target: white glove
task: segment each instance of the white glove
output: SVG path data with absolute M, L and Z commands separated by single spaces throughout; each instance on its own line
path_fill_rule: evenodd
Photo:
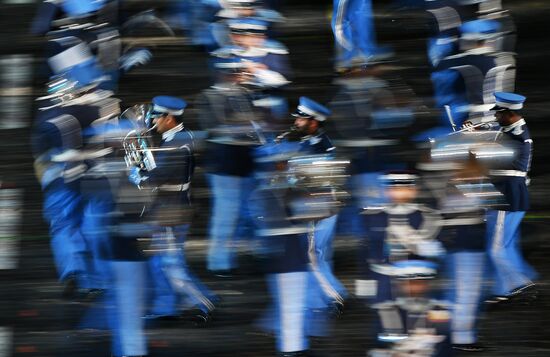
M 128 52 L 122 56 L 119 61 L 121 70 L 128 71 L 135 66 L 147 64 L 152 58 L 152 54 L 149 50 L 145 49 L 139 49 L 133 50 Z

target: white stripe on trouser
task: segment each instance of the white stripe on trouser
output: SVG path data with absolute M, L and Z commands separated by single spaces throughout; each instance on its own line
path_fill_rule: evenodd
M 178 293 L 188 295 L 195 303 L 198 302 L 204 306 L 210 311 L 214 309 L 214 305 L 196 286 L 190 278 L 184 280 L 182 277 L 190 277 L 181 265 L 173 266 L 165 266 L 164 263 L 162 268 L 172 288 Z M 184 247 L 177 247 L 175 236 L 171 227 L 166 227 L 166 234 L 167 236 L 165 240 L 167 244 L 167 254 L 177 254 L 178 250 Z
M 113 272 L 116 309 L 115 313 L 116 323 L 116 329 L 114 336 L 119 339 L 118 343 L 121 355 L 128 356 L 136 356 L 147 355 L 147 350 L 145 338 L 143 317 L 145 313 L 145 279 L 147 266 L 145 262 L 137 261 L 111 261 Z
M 307 340 L 305 334 L 305 308 L 308 272 L 292 272 L 292 273 L 275 274 L 277 287 L 278 299 L 278 307 L 280 326 L 280 337 L 279 346 L 280 352 L 288 352 L 303 351 L 308 349 Z
M 308 233 L 308 254 L 310 269 L 313 275 L 318 282 L 323 292 L 333 300 L 343 304 L 344 300 L 342 296 L 336 291 L 320 270 L 318 261 L 317 256 L 315 252 L 315 224 L 311 223 L 310 227 L 310 231 Z
M 508 258 L 508 253 L 504 243 L 505 226 L 507 211 L 498 211 L 496 225 L 494 232 L 490 255 L 494 265 L 497 270 L 496 274 L 499 275 L 505 285 L 505 290 L 508 292 L 517 287 L 523 285 L 525 285 L 531 282 L 529 278 L 523 275 L 521 272 L 517 271 Z M 518 244 L 515 242 L 511 244 Z M 497 281 L 499 280 L 497 276 Z
M 485 252 L 459 252 L 451 255 L 454 272 L 453 276 L 455 293 L 453 309 L 452 330 L 452 343 L 457 344 L 471 344 L 476 342 L 475 328 L 475 324 L 482 287 Z
M 353 50 L 353 45 L 346 39 L 344 35 L 343 24 L 343 19 L 345 10 L 344 9 L 347 4 L 347 0 L 341 0 L 338 5 L 337 13 L 336 17 L 335 26 L 335 37 L 338 43 L 343 47 L 349 51 Z

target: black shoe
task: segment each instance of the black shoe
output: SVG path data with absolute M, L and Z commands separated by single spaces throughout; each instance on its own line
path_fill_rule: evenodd
M 494 296 L 486 300 L 485 301 L 489 308 L 495 307 L 501 307 L 516 304 L 530 304 L 536 301 L 538 297 L 538 292 L 534 283 L 530 283 L 530 284 L 517 288 L 511 291 L 510 294 L 503 296 Z
M 502 306 L 506 305 L 510 303 L 510 297 L 506 296 L 499 295 L 495 295 L 485 300 L 484 302 L 489 308 L 493 307 Z
M 207 325 L 212 322 L 212 317 L 210 312 L 206 312 L 198 308 L 192 308 L 194 309 L 185 310 L 181 313 L 179 318 L 183 320 L 188 321 L 192 323 L 198 327 L 202 327 Z
M 466 352 L 480 352 L 484 351 L 484 347 L 478 344 L 472 343 L 474 344 L 453 344 L 452 347 L 454 350 L 458 350 Z
M 63 299 L 72 300 L 76 299 L 78 295 L 78 286 L 77 279 L 75 275 L 71 275 L 66 279 L 64 280 L 63 284 L 62 297 Z
M 513 302 L 522 303 L 528 303 L 532 302 L 538 298 L 538 292 L 537 287 L 535 283 L 531 283 L 524 286 L 515 289 L 511 291 L 511 292 L 508 296 Z
M 105 291 L 104 289 L 80 289 L 78 292 L 78 299 L 80 302 L 87 303 L 91 303 L 100 299 L 104 295 Z
M 329 305 L 328 310 L 328 314 L 331 318 L 335 319 L 339 318 L 343 315 L 344 311 L 344 305 L 342 302 L 338 301 L 334 301 Z

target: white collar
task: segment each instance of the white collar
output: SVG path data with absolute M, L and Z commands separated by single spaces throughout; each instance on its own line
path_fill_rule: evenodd
M 508 132 L 514 129 L 515 128 L 526 124 L 525 120 L 522 118 L 516 122 L 512 124 L 507 126 L 504 126 L 500 129 L 504 132 Z
M 164 142 L 168 142 L 170 141 L 174 138 L 175 134 L 182 130 L 183 130 L 183 124 L 181 123 L 179 124 L 173 128 L 167 131 L 162 134 L 162 140 L 166 141 Z

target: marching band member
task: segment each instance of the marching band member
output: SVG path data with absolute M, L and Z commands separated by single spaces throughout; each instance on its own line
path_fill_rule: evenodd
M 56 42 L 66 42 L 69 37 L 76 37 L 87 43 L 92 50 L 107 78 L 100 85 L 101 89 L 116 90 L 120 75 L 139 65 L 147 64 L 152 58 L 151 52 L 143 48 L 135 48 L 124 52 L 120 36 L 119 27 L 119 0 L 44 0 L 39 7 L 31 28 L 32 33 L 38 35 L 46 35 L 51 43 Z M 48 47 L 45 51 L 51 51 Z
M 270 112 L 273 119 L 278 120 L 285 118 L 288 112 L 287 103 L 281 92 L 284 87 L 289 84 L 290 68 L 288 57 L 288 49 L 280 42 L 271 39 L 267 37 L 268 22 L 253 18 L 241 18 L 228 21 L 230 33 L 231 45 L 219 49 L 213 52 L 214 56 L 223 57 L 237 56 L 246 65 L 246 69 L 250 76 L 246 84 L 254 89 L 254 106 Z
M 252 215 L 254 219 L 257 236 L 262 239 L 268 253 L 265 266 L 269 286 L 273 301 L 272 307 L 261 322 L 261 327 L 275 334 L 277 350 L 281 356 L 305 356 L 309 348 L 308 331 L 310 324 L 307 307 L 308 292 L 310 288 L 309 269 L 307 223 L 293 218 L 292 202 L 295 197 L 292 192 L 292 186 L 288 180 L 288 175 L 285 171 L 287 160 L 298 152 L 298 147 L 292 143 L 283 142 L 275 145 L 266 144 L 254 151 L 259 168 L 257 172 L 260 181 L 256 190 L 252 193 L 250 201 Z
M 261 121 L 261 114 L 254 105 L 252 93 L 243 83 L 250 79 L 240 58 L 232 56 L 216 58 L 216 84 L 202 92 L 197 101 L 197 107 L 199 111 L 199 123 L 210 133 L 207 142 L 207 165 L 213 200 L 209 231 L 209 247 L 207 259 L 207 269 L 219 276 L 230 276 L 237 267 L 236 250 L 239 226 L 243 226 L 249 222 L 247 203 L 250 194 L 254 188 L 254 168 L 253 149 L 261 143 L 255 126 Z
M 188 103 L 176 97 L 158 96 L 152 99 L 153 106 L 151 115 L 153 127 L 162 137 L 159 145 L 154 154 L 156 167 L 150 171 L 136 173 L 138 183 L 144 183 L 157 193 L 154 202 L 146 216 L 155 226 L 151 249 L 156 252 L 150 259 L 153 289 L 153 304 L 151 312 L 153 316 L 178 316 L 182 306 L 194 309 L 192 318 L 199 322 L 208 321 L 210 312 L 214 309 L 213 296 L 188 269 L 185 259 L 184 250 L 185 237 L 189 228 L 191 203 L 189 193 L 194 167 L 194 135 L 184 127 L 182 119 L 184 110 Z
M 439 214 L 435 211 L 414 202 L 418 193 L 416 185 L 417 175 L 408 171 L 391 171 L 383 177 L 386 187 L 387 195 L 391 201 L 386 207 L 367 208 L 364 213 L 366 230 L 365 234 L 368 244 L 367 262 L 375 280 L 371 282 L 368 294 L 374 298 L 373 308 L 377 310 L 380 318 L 381 330 L 378 335 L 378 342 L 402 343 L 406 345 L 410 337 L 413 342 L 417 333 L 426 337 L 434 334 L 438 336 L 437 343 L 432 344 L 429 356 L 435 356 L 437 351 L 442 349 L 441 344 L 446 338 L 447 331 L 446 324 L 449 320 L 444 303 L 431 299 L 428 281 L 434 277 L 437 271 L 436 261 L 444 252 L 441 245 L 436 239 L 441 226 Z
M 457 164 L 457 169 L 453 171 L 439 203 L 441 213 L 443 217 L 443 226 L 440 239 L 448 253 L 446 259 L 450 277 L 449 300 L 452 304 L 451 341 L 453 349 L 464 351 L 482 351 L 483 347 L 478 342 L 476 325 L 483 293 L 483 285 L 486 275 L 486 232 L 484 219 L 485 209 L 489 202 L 489 192 L 498 193 L 488 189 L 484 190 L 485 196 L 477 196 L 472 193 L 476 188 L 466 190 L 460 188 L 468 186 L 476 187 L 479 192 L 486 178 L 482 173 L 481 166 L 472 159 L 468 162 Z
M 104 246 L 107 242 L 104 234 L 108 228 L 105 220 L 110 209 L 108 193 L 104 203 L 101 199 L 102 194 L 96 196 L 83 186 L 84 182 L 89 183 L 90 179 L 83 181 L 85 173 L 94 169 L 94 160 L 106 153 L 88 147 L 92 125 L 105 120 L 105 115 L 118 114 L 118 101 L 110 98 L 113 93 L 96 88 L 104 76 L 86 44 L 75 40 L 69 48 L 61 47 L 57 54 L 49 59 L 49 64 L 56 75 L 49 84 L 48 95 L 39 99 L 41 105 L 32 138 L 33 150 L 35 157 L 35 168 L 45 194 L 44 214 L 50 224 L 51 244 L 59 274 L 60 280 L 66 284 L 65 294 L 72 295 L 76 292 L 75 288 L 90 289 L 105 289 L 109 274 L 105 261 Z M 117 112 L 108 114 L 111 109 Z
M 504 195 L 507 205 L 502 210 L 488 210 L 487 215 L 487 224 L 488 254 L 493 266 L 495 275 L 494 298 L 487 301 L 496 305 L 517 298 L 532 298 L 536 292 L 533 280 L 537 275 L 533 268 L 524 260 L 519 249 L 520 235 L 520 225 L 525 213 L 529 208 L 529 197 L 527 185 L 527 175 L 531 167 L 533 141 L 525 120 L 521 114 L 525 97 L 514 93 L 498 92 L 494 94 L 496 101 L 495 110 L 495 117 L 501 127 L 499 141 L 509 142 L 516 154 L 515 159 L 505 167 L 489 171 L 496 188 Z
M 343 309 L 344 300 L 347 296 L 346 290 L 332 272 L 332 244 L 337 218 L 337 213 L 328 217 L 315 222 L 310 257 L 311 276 L 316 289 L 310 289 L 309 302 L 309 308 L 335 309 L 339 310 Z M 292 114 L 295 118 L 294 124 L 297 132 L 301 137 L 300 142 L 300 153 L 305 155 L 324 154 L 333 154 L 335 149 L 323 128 L 323 124 L 331 113 L 329 109 L 307 97 L 301 97 L 296 111 Z

